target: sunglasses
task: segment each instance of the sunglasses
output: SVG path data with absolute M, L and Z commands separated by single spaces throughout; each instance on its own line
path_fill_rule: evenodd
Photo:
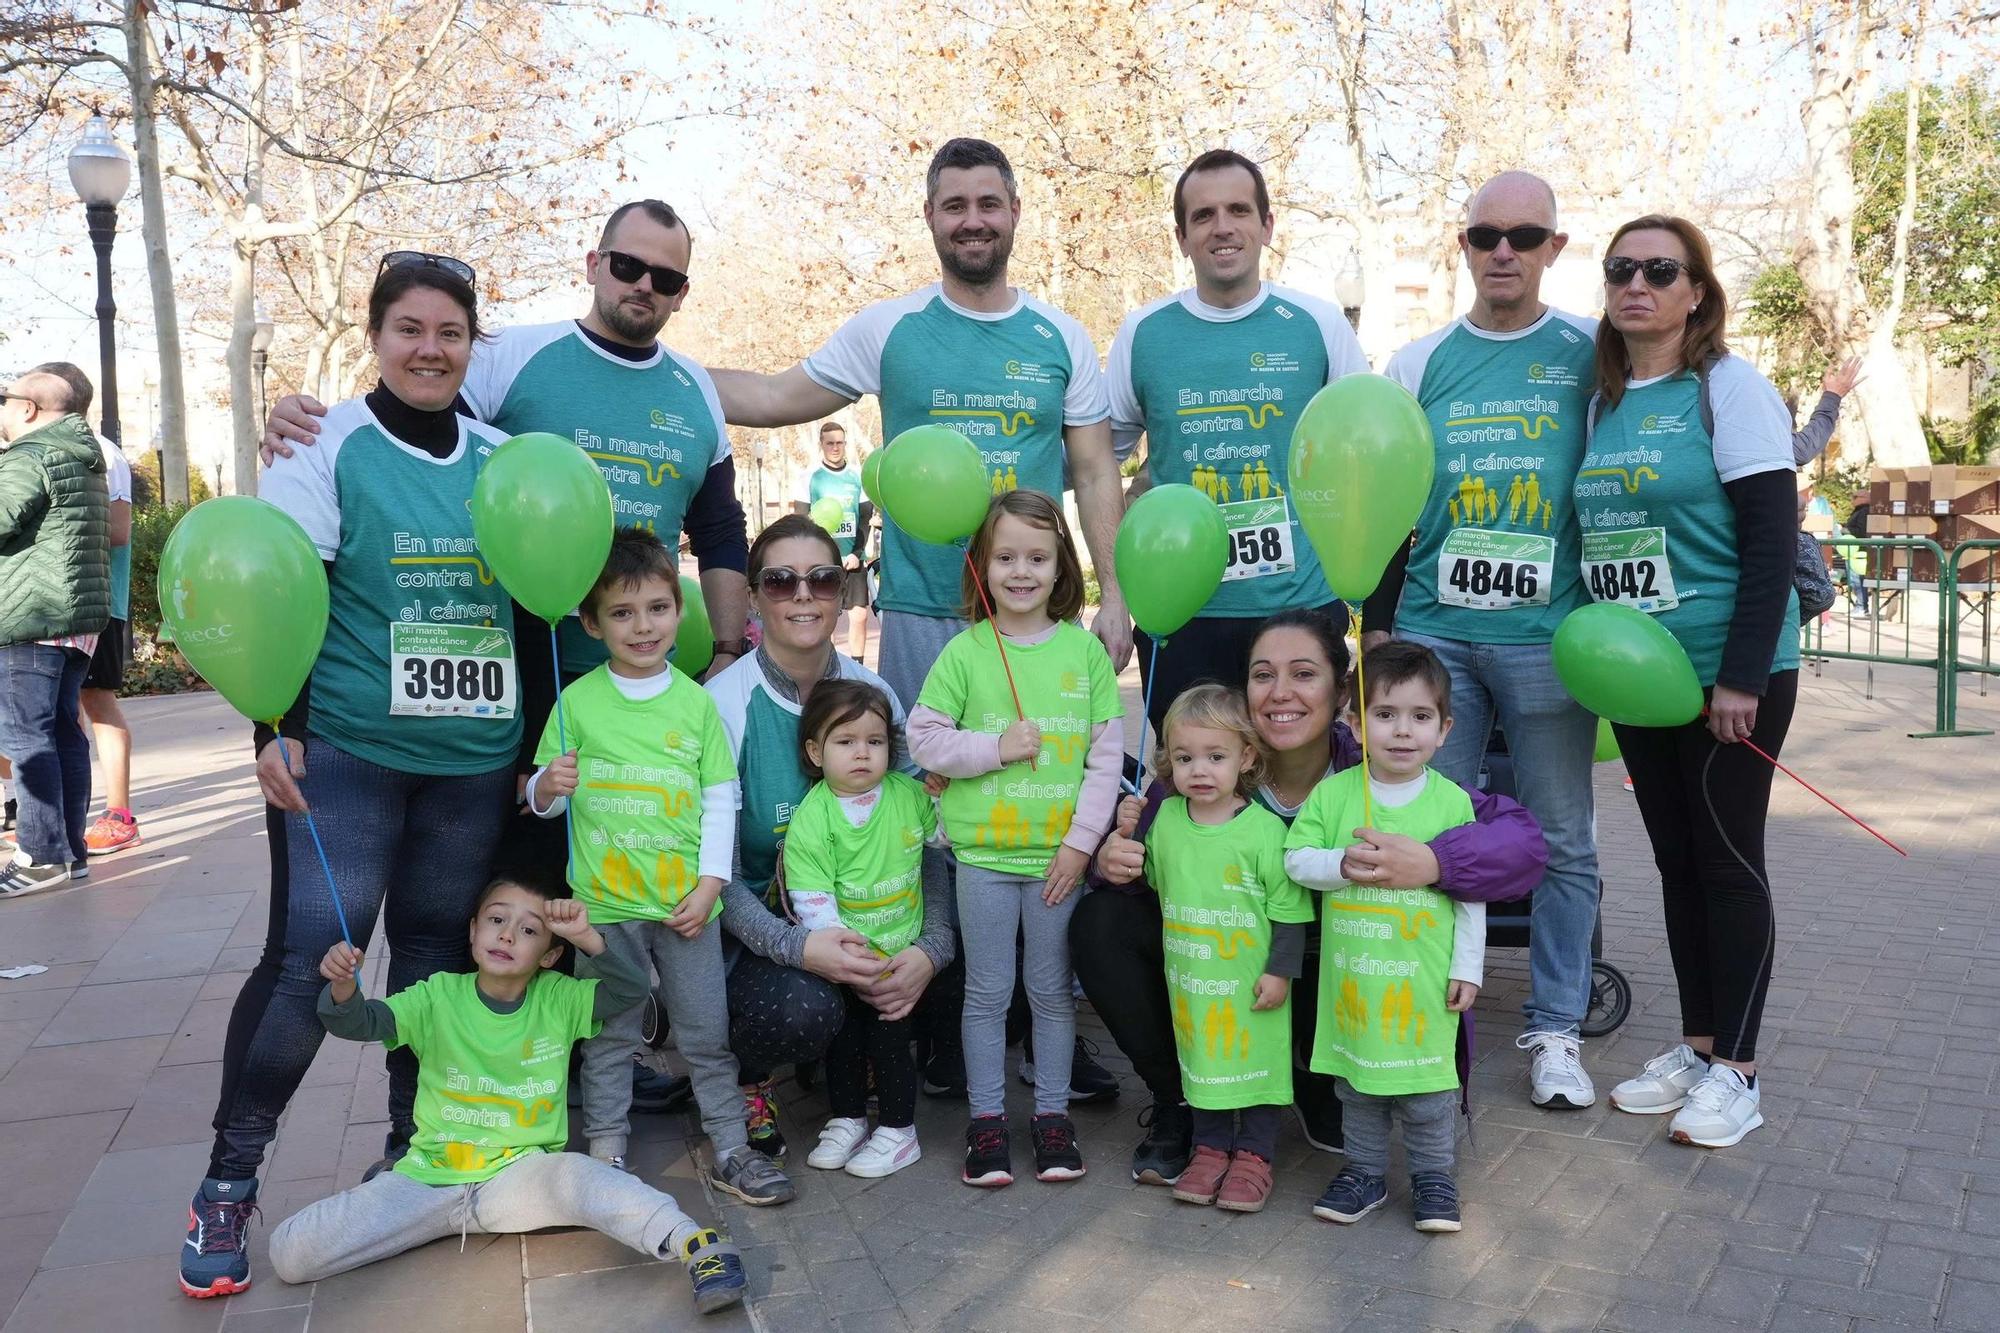
M 770 567 L 759 572 L 757 579 L 758 587 L 764 595 L 775 600 L 793 599 L 802 580 L 813 597 L 829 601 L 841 594 L 846 572 L 839 566 L 829 564 L 816 566 L 803 574 L 789 567 Z
M 413 250 L 396 250 L 383 254 L 377 273 L 405 266 L 422 266 L 438 268 L 460 279 L 470 285 L 475 285 L 475 271 L 470 265 L 456 258 Z
M 660 294 L 670 296 L 678 294 L 688 283 L 688 275 L 665 265 L 651 265 L 633 255 L 613 250 L 600 251 L 614 279 L 623 283 L 636 283 L 642 275 L 650 275 L 653 289 Z
M 1505 229 L 1482 225 L 1466 227 L 1463 234 L 1468 244 L 1479 251 L 1494 251 L 1503 239 L 1517 252 L 1536 249 L 1548 242 L 1556 233 L 1550 228 L 1535 226 L 1521 226 Z
M 1691 267 L 1681 261 L 1665 257 L 1657 257 L 1641 260 L 1624 256 L 1618 256 L 1605 259 L 1602 268 L 1607 285 L 1618 288 L 1626 287 L 1637 274 L 1643 273 L 1646 283 L 1654 289 L 1664 289 L 1671 286 L 1683 271 L 1689 271 L 1692 280 Z

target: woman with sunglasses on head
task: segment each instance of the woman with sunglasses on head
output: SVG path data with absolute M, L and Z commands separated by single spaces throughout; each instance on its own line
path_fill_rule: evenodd
M 1791 577 L 1797 528 L 1790 415 L 1772 384 L 1724 345 L 1726 303 L 1703 232 L 1682 218 L 1648 214 L 1618 228 L 1604 262 L 1606 316 L 1598 332 L 1591 436 L 1576 488 L 1585 581 L 1594 600 L 1623 602 L 1658 618 L 1686 650 L 1709 700 L 1704 716 L 1674 728 L 1615 727 L 1662 878 L 1665 923 L 1681 1001 L 1683 1039 L 1609 1094 L 1614 1108 L 1637 1114 L 1675 1113 L 1669 1133 L 1678 1142 L 1718 1148 L 1733 1145 L 1762 1123 L 1755 1044 L 1772 966 L 1775 924 L 1763 843 L 1773 765 L 1792 718 L 1799 681 L 1798 608 Z
M 193 1201 L 179 1279 L 189 1296 L 232 1295 L 251 1282 L 245 1244 L 261 1164 L 281 1117 L 321 1044 L 319 961 L 346 932 L 363 949 L 384 906 L 390 994 L 439 971 L 469 967 L 467 930 L 511 796 L 519 727 L 510 599 L 488 580 L 475 545 L 468 506 L 482 461 L 506 437 L 453 411 L 479 329 L 470 267 L 448 257 L 403 253 L 386 257 L 368 299 L 367 335 L 381 374 L 374 390 L 329 409 L 317 447 L 274 462 L 261 479 L 260 495 L 298 521 L 327 563 L 329 611 L 326 639 L 307 683 L 282 722 L 283 739 L 257 727 L 257 776 L 271 811 L 273 884 L 266 950 L 240 992 L 228 1027 L 211 1165 Z M 402 1155 L 412 1133 L 417 1061 L 403 1049 L 388 1055 L 390 1128 L 383 1166 Z M 303 816 L 314 814 L 325 870 Z
M 744 1081 L 752 1144 L 775 1156 L 783 1152 L 770 1078 L 780 1066 L 819 1058 L 845 1020 L 845 1001 L 839 985 L 852 987 L 892 1021 L 910 1012 L 935 975 L 952 963 L 955 952 L 946 891 L 926 891 L 923 928 L 917 940 L 884 964 L 859 933 L 840 926 L 811 930 L 773 909 L 785 901 L 777 880 L 782 844 L 792 811 L 814 785 L 800 764 L 799 721 L 816 685 L 832 679 L 860 681 L 881 689 L 891 702 L 899 767 L 914 774 L 901 745 L 905 707 L 879 677 L 832 647 L 845 575 L 836 539 L 806 516 L 788 515 L 769 525 L 750 548 L 748 564 L 753 611 L 763 627 L 759 647 L 707 682 L 737 760 L 741 797 L 737 844 L 739 869 L 722 893 L 732 1046 Z

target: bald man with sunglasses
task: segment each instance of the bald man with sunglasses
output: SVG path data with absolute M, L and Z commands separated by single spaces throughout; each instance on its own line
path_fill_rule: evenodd
M 1569 697 L 1555 677 L 1549 645 L 1563 617 L 1588 600 L 1581 578 L 1579 526 L 1571 504 L 1585 445 L 1587 406 L 1593 380 L 1595 321 L 1552 309 L 1540 299 L 1541 276 L 1565 248 L 1552 189 L 1533 174 L 1510 170 L 1485 183 L 1471 199 L 1458 241 L 1476 290 L 1468 314 L 1397 351 L 1385 372 L 1418 397 L 1432 428 L 1436 453 L 1432 491 L 1413 538 L 1363 609 L 1364 648 L 1393 635 L 1431 647 L 1450 670 L 1455 726 L 1433 763 L 1445 775 L 1468 785 L 1475 781 L 1495 723 L 1503 730 L 1514 765 L 1517 797 L 1540 821 L 1550 854 L 1545 878 L 1533 892 L 1526 1029 L 1517 1044 L 1531 1052 L 1531 1101 L 1550 1110 L 1589 1107 L 1595 1089 L 1579 1058 L 1579 1027 L 1588 1006 L 1598 891 L 1591 771 L 1596 720 Z M 1642 471 L 1606 481 L 1609 488 L 1643 485 Z

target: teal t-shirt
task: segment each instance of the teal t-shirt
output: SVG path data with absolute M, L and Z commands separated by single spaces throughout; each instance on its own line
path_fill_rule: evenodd
M 851 464 L 837 470 L 822 466 L 814 470 L 809 479 L 809 508 L 824 498 L 831 497 L 839 503 L 842 513 L 841 521 L 832 533 L 843 557 L 856 551 L 861 534 L 858 527 L 858 510 L 863 497 L 858 466 Z
M 1618 405 L 1604 412 L 1592 427 L 1589 449 L 1574 485 L 1581 530 L 1581 573 L 1592 600 L 1624 602 L 1657 617 L 1686 650 L 1702 686 L 1714 685 L 1734 612 L 1739 569 L 1735 512 L 1722 483 L 1765 470 L 1791 470 L 1789 419 L 1775 390 L 1743 360 L 1727 356 L 1711 370 L 1711 399 L 1719 442 L 1703 427 L 1699 407 L 1700 381 L 1691 371 L 1629 385 Z M 1771 668 L 1774 673 L 1799 666 L 1797 594 L 1791 591 Z
M 625 360 L 599 347 L 572 321 L 504 329 L 489 342 L 476 345 L 462 393 L 475 416 L 508 436 L 541 431 L 573 440 L 597 463 L 611 491 L 616 523 L 653 530 L 670 551 L 677 550 L 686 513 L 710 466 L 728 455 L 729 443 L 713 381 L 700 365 L 661 344 L 644 360 Z M 607 661 L 608 653 L 572 615 L 559 626 L 559 649 L 564 675 L 579 674 Z
M 1467 642 L 1547 644 L 1564 617 L 1587 599 L 1577 575 L 1578 536 L 1571 491 L 1584 450 L 1586 413 L 1593 373 L 1595 323 L 1551 309 L 1526 329 L 1504 334 L 1480 330 L 1464 317 L 1398 351 L 1384 372 L 1418 397 L 1432 428 L 1436 464 L 1431 491 L 1417 529 L 1395 625 L 1400 630 Z
M 1221 505 L 1231 540 L 1221 587 L 1200 612 L 1207 617 L 1262 618 L 1281 608 L 1324 604 L 1333 599 L 1313 547 L 1306 539 L 1288 500 L 1288 460 L 1292 430 L 1310 397 L 1335 377 L 1369 369 L 1348 322 L 1338 309 L 1305 294 L 1267 284 L 1255 299 L 1233 310 L 1207 306 L 1192 289 L 1162 298 L 1127 317 L 1111 347 L 1106 377 L 1115 436 L 1122 445 L 1143 431 L 1148 441 L 1147 464 L 1153 484 L 1191 483 Z
M 479 467 L 504 437 L 486 426 L 461 418 L 457 448 L 441 460 L 388 435 L 361 399 L 350 399 L 328 410 L 315 446 L 275 460 L 260 479 L 260 496 L 298 520 L 324 560 L 331 561 L 327 634 L 311 676 L 310 731 L 360 759 L 402 772 L 443 775 L 482 773 L 512 765 L 521 737 L 510 599 L 479 554 L 468 509 Z
M 942 424 L 962 432 L 980 449 L 993 494 L 1024 487 L 1060 497 L 1065 487 L 1064 425 L 1092 424 L 1108 417 L 1101 371 L 1089 336 L 1074 319 L 1021 292 L 1010 310 L 991 314 L 959 308 L 934 284 L 917 292 L 870 306 L 852 318 L 802 364 L 813 382 L 850 400 L 877 393 L 887 440 L 917 425 Z M 960 548 L 921 542 L 885 519 L 879 607 L 934 617 L 960 617 Z

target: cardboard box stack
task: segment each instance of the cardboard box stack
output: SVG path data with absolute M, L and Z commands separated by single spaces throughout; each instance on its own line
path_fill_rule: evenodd
M 1919 468 L 1875 468 L 1870 475 L 1868 535 L 1929 538 L 1948 553 L 1962 543 L 1978 540 L 2000 540 L 2000 467 L 1937 465 Z M 1889 549 L 1878 552 L 1873 575 L 1885 582 L 1937 583 L 1940 575 L 1937 558 L 1926 549 Z M 1978 548 L 1959 558 L 1960 586 L 1995 582 L 2000 551 Z

